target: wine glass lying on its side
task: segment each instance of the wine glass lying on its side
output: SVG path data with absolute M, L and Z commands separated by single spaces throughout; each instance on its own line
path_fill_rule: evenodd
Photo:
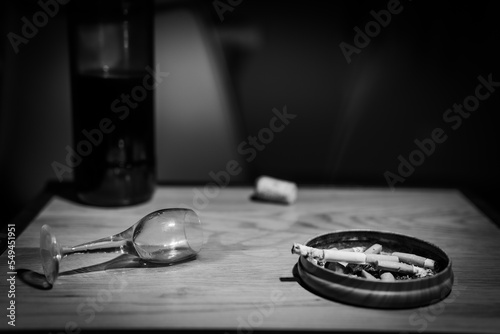
M 74 254 L 103 253 L 125 253 L 135 255 L 147 262 L 161 263 L 168 264 L 188 259 L 195 256 L 201 250 L 203 243 L 203 234 L 199 217 L 192 209 L 172 208 L 155 211 L 145 216 L 132 226 L 119 234 L 71 247 L 59 245 L 48 225 L 43 225 L 40 232 L 40 253 L 45 277 L 50 284 L 54 283 L 59 273 L 59 264 L 62 258 Z

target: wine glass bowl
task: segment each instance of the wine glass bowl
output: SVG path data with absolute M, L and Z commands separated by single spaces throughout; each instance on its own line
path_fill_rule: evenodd
M 157 211 L 149 214 L 143 218 L 134 226 L 133 237 L 133 244 L 140 258 L 149 262 L 164 263 L 169 263 L 181 261 L 195 256 L 201 249 L 203 240 L 200 221 L 195 212 L 190 210 L 167 209 Z
M 145 216 L 128 229 L 118 234 L 75 246 L 69 247 L 59 245 L 49 226 L 43 225 L 40 232 L 40 254 L 45 277 L 50 284 L 54 283 L 58 276 L 60 262 L 64 257 L 74 254 L 105 253 L 125 253 L 137 256 L 147 262 L 169 264 L 193 258 L 199 253 L 203 245 L 203 234 L 201 221 L 196 213 L 192 209 L 174 208 L 155 211 Z

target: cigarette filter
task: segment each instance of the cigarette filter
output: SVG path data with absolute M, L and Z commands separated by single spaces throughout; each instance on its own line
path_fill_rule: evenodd
M 391 255 L 373 254 L 366 254 L 366 262 L 369 263 L 374 263 L 378 261 L 383 261 L 398 262 L 401 260 L 396 256 Z
M 325 261 L 332 262 L 345 262 L 355 264 L 362 264 L 366 263 L 366 256 L 364 253 L 354 252 L 339 251 L 328 249 L 329 250 L 324 250 L 324 255 Z
M 365 250 L 365 254 L 379 254 L 382 250 L 382 245 L 378 244 L 375 244 L 369 247 L 369 248 Z
M 380 275 L 380 279 L 383 281 L 395 281 L 395 279 L 393 275 L 389 272 L 385 272 Z
M 379 269 L 388 271 L 401 273 L 408 274 L 413 274 L 415 273 L 413 265 L 405 264 L 405 263 L 386 261 L 377 261 L 375 264 L 376 268 Z
M 403 262 L 409 264 L 413 264 L 421 267 L 430 269 L 434 269 L 435 265 L 435 261 L 424 257 L 413 254 L 408 253 L 396 252 L 395 252 L 391 255 L 397 256 L 401 262 Z

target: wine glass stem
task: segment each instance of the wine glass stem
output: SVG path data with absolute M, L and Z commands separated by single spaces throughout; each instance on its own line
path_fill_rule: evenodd
M 129 241 L 120 237 L 115 236 L 111 236 L 90 242 L 71 247 L 61 246 L 61 256 L 64 257 L 74 254 L 104 253 L 129 253 L 130 248 Z

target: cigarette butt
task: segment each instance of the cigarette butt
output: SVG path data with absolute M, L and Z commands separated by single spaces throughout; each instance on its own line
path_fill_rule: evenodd
M 339 250 L 341 251 L 351 252 L 355 252 L 362 253 L 366 248 L 367 247 L 359 246 L 357 247 L 353 247 Z M 339 262 L 342 266 L 347 267 L 349 263 L 347 262 Z M 331 248 L 334 250 L 338 250 L 337 248 Z
M 342 265 L 340 266 L 346 267 L 350 264 L 346 262 L 333 262 L 331 263 L 336 263 Z M 331 250 L 339 250 L 336 248 L 331 248 Z M 349 249 L 343 249 L 343 251 L 349 251 Z M 352 251 L 352 248 L 351 249 Z
M 320 249 L 307 246 L 298 243 L 294 243 L 291 250 L 292 254 L 296 254 L 304 256 L 318 260 L 324 262 L 343 262 L 361 264 L 366 264 L 366 256 L 364 253 L 352 252 L 341 251 L 334 249 Z
M 324 250 L 311 247 L 303 245 L 298 243 L 294 243 L 291 250 L 292 254 L 296 254 L 304 256 L 308 258 L 319 259 L 324 259 Z
M 396 252 L 395 252 L 391 255 L 397 256 L 401 262 L 403 262 L 409 264 L 413 264 L 421 267 L 430 269 L 434 269 L 435 265 L 435 261 L 424 257 L 413 254 L 408 253 Z
M 391 255 L 373 254 L 366 254 L 366 262 L 369 263 L 374 263 L 378 261 L 383 261 L 398 262 L 400 261 L 399 257 Z
M 386 261 L 377 261 L 375 264 L 376 269 L 384 270 L 388 271 L 401 273 L 408 274 L 413 274 L 415 273 L 414 266 L 412 265 L 407 264 L 398 262 Z
M 353 247 L 344 249 L 340 249 L 340 251 L 353 252 L 357 252 L 361 253 L 365 251 L 366 247 L 360 246 L 358 247 Z
M 366 263 L 366 256 L 364 253 L 354 252 L 349 252 L 337 250 L 333 250 L 329 249 L 328 250 L 324 250 L 324 256 L 326 261 L 333 262 L 344 262 L 358 264 L 362 264 Z
M 380 275 L 380 279 L 383 281 L 395 281 L 395 279 L 393 275 L 389 272 L 385 272 Z
M 377 261 L 388 262 L 393 261 L 397 262 L 398 258 L 394 256 L 381 255 L 377 254 L 364 254 L 366 253 L 344 251 L 335 249 L 320 249 L 311 247 L 296 243 L 294 243 L 291 251 L 291 253 L 313 258 L 322 262 L 338 262 L 344 265 L 344 262 L 352 264 L 359 264 L 376 263 Z M 370 257 L 370 261 L 366 260 Z
M 255 196 L 260 199 L 270 201 L 283 203 L 290 204 L 294 203 L 297 197 L 297 185 L 292 182 L 272 178 L 268 176 L 262 176 L 257 179 L 256 183 L 256 187 Z
M 365 270 L 361 270 L 361 276 L 369 280 L 378 280 L 378 279 L 369 273 Z
M 365 254 L 379 254 L 382 250 L 382 245 L 378 244 L 375 244 L 369 247 L 369 248 L 365 250 Z

